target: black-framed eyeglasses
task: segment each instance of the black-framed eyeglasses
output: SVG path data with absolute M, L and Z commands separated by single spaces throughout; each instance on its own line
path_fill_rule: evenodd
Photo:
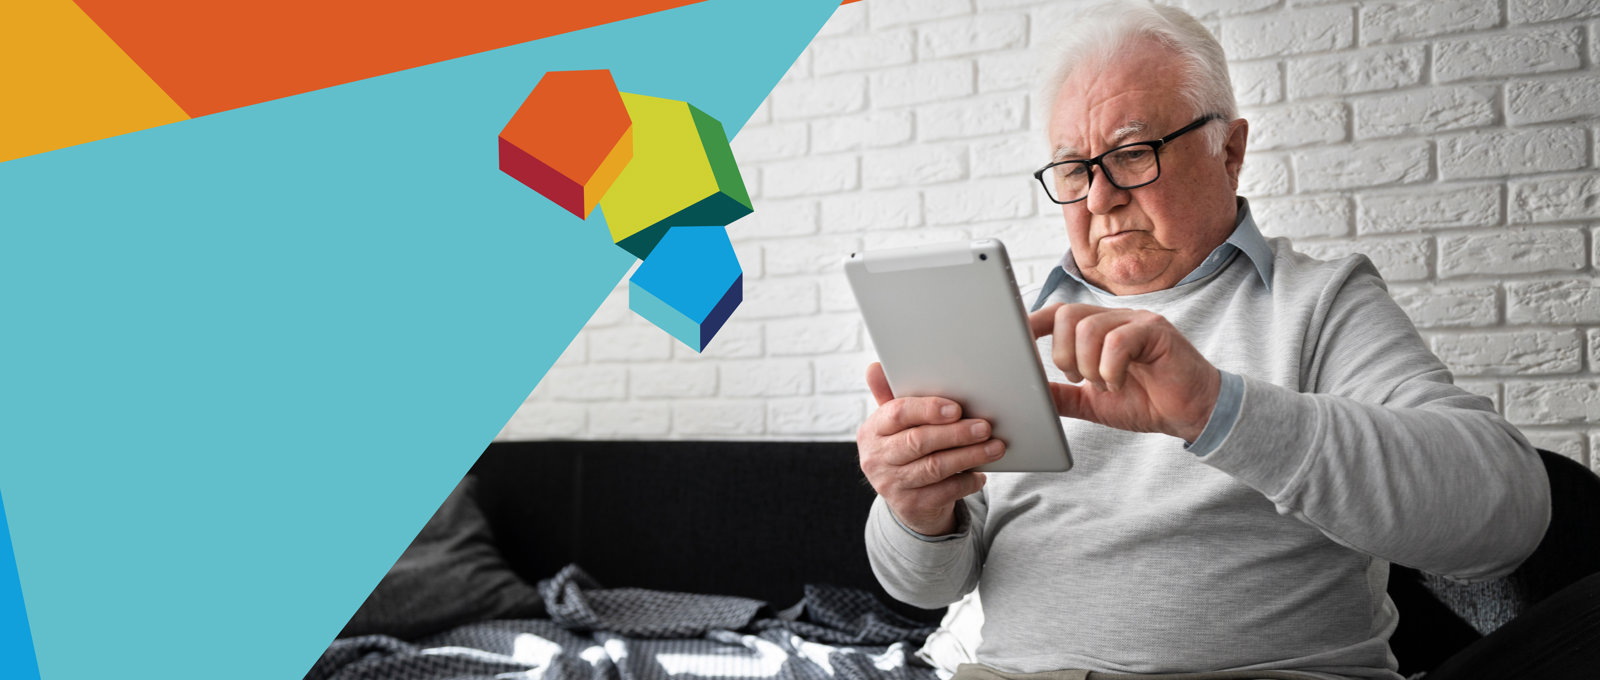
M 1076 159 L 1053 162 L 1036 171 L 1033 175 L 1041 184 L 1052 201 L 1058 204 L 1071 204 L 1087 198 L 1093 178 L 1092 166 L 1099 166 L 1106 179 L 1115 187 L 1126 190 L 1144 186 L 1156 181 L 1160 175 L 1159 149 L 1186 133 L 1196 129 L 1213 120 L 1223 120 L 1223 115 L 1207 114 L 1176 131 L 1159 139 L 1121 145 L 1090 159 Z

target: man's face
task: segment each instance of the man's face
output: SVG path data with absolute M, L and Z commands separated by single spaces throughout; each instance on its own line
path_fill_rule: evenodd
M 1156 291 L 1174 286 L 1232 233 L 1236 218 L 1235 192 L 1245 146 L 1246 123 L 1241 120 L 1208 122 L 1205 126 L 1229 126 L 1228 141 L 1222 153 L 1213 152 L 1202 128 L 1187 133 L 1159 149 L 1161 175 L 1153 184 L 1126 190 L 1112 186 L 1098 166 L 1086 200 L 1062 206 L 1074 258 L 1087 281 L 1118 295 Z M 1148 41 L 1125 50 L 1100 72 L 1080 68 L 1063 81 L 1049 120 L 1049 135 L 1055 160 L 1090 158 L 1118 145 L 1163 138 L 1211 111 L 1194 111 L 1176 95 L 1181 81 L 1173 52 Z

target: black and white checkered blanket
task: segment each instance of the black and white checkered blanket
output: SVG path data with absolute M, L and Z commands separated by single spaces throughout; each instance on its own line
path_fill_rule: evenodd
M 556 576 L 538 584 L 552 619 L 491 621 L 470 624 L 411 642 L 385 636 L 365 636 L 335 640 L 307 674 L 306 680 L 480 680 L 526 678 L 549 680 L 662 680 L 688 677 L 790 680 L 935 680 L 934 672 L 912 656 L 933 629 L 902 618 L 864 591 L 826 586 L 808 586 L 801 604 L 773 615 L 758 601 L 742 598 L 630 589 L 603 589 L 572 565 Z

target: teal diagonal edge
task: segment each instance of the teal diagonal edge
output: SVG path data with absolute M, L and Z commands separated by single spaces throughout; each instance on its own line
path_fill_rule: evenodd
M 771 3 L 712 1 L 0 164 L 0 391 L 0 483 L 40 676 L 53 680 L 103 678 L 109 660 L 120 678 L 197 678 L 219 667 L 244 680 L 300 677 L 633 262 L 599 225 L 582 223 L 498 170 L 495 137 L 544 71 L 610 67 L 621 89 L 690 101 L 720 120 L 743 123 L 831 14 L 838 0 Z
M 39 676 L 32 639 L 13 554 L 9 529 L 5 517 L 3 496 L 0 496 L 0 677 L 21 680 L 38 680 Z

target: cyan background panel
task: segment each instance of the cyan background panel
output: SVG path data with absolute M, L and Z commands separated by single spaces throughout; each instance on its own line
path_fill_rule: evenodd
M 4 304 L 0 486 L 40 675 L 47 680 L 99 679 L 113 664 L 120 677 L 300 677 L 632 263 L 600 224 L 585 224 L 498 171 L 495 137 L 544 71 L 609 67 L 624 91 L 691 101 L 736 132 L 831 14 L 837 2 L 754 3 L 718 0 L 0 164 L 0 289 Z M 0 599 L 0 621 L 21 615 Z

